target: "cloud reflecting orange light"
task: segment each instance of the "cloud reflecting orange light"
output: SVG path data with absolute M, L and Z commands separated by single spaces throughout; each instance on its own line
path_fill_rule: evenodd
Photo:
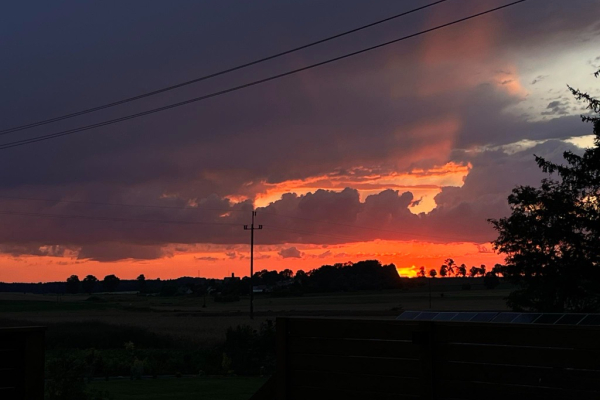
M 423 199 L 420 203 L 411 208 L 412 213 L 428 212 L 435 208 L 435 203 L 433 199 L 441 190 L 442 186 L 462 186 L 464 180 L 471 168 L 470 164 L 464 165 L 450 162 L 438 167 L 427 169 L 414 169 L 409 173 L 389 172 L 375 172 L 363 171 L 364 175 L 360 178 L 347 174 L 333 174 L 314 177 L 303 180 L 292 180 L 276 184 L 261 183 L 262 193 L 257 194 L 255 201 L 256 207 L 264 207 L 275 201 L 280 199 L 283 194 L 292 192 L 301 195 L 321 189 L 340 191 L 347 187 L 351 187 L 358 190 L 361 200 L 372 194 L 378 193 L 384 189 L 393 189 L 402 192 L 408 191 L 413 193 L 415 200 Z

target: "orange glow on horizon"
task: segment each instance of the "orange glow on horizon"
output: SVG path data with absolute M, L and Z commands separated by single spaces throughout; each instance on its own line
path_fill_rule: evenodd
M 101 262 L 64 257 L 34 256 L 23 256 L 15 257 L 7 255 L 0 256 L 0 261 L 3 265 L 1 282 L 32 282 L 63 281 L 72 274 L 78 275 L 81 279 L 90 273 L 100 279 L 109 274 L 115 274 L 122 279 L 135 279 L 139 274 L 143 274 L 149 279 L 171 279 L 183 276 L 196 276 L 220 279 L 233 273 L 238 276 L 247 276 L 249 267 L 249 250 L 247 245 L 235 245 L 218 248 L 207 251 L 176 252 L 173 256 L 151 260 L 125 260 L 113 262 Z M 288 268 L 294 271 L 301 270 L 308 271 L 324 265 L 373 259 L 379 260 L 383 264 L 394 264 L 401 276 L 415 277 L 419 266 L 425 266 L 427 270 L 440 267 L 447 258 L 452 258 L 459 264 L 464 263 L 468 266 L 484 264 L 491 266 L 502 261 L 502 257 L 490 251 L 490 245 L 483 246 L 472 243 L 459 243 L 439 244 L 424 242 L 405 242 L 377 240 L 370 242 L 329 245 L 288 244 L 281 246 L 256 246 L 255 251 L 255 270 L 282 270 Z M 301 252 L 301 258 L 283 258 L 278 254 L 281 249 L 294 246 Z

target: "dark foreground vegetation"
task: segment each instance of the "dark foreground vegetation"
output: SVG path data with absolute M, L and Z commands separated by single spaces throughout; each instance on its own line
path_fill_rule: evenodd
M 111 399 L 110 394 L 93 389 L 86 384 L 95 380 L 109 380 L 117 378 L 125 378 L 129 380 L 177 378 L 188 376 L 263 376 L 273 373 L 275 366 L 275 330 L 273 322 L 268 319 L 257 331 L 244 323 L 227 329 L 224 342 L 218 345 L 202 346 L 190 341 L 176 340 L 169 336 L 153 333 L 144 328 L 113 325 L 99 322 L 63 322 L 49 325 L 46 336 L 46 400 L 90 400 Z M 25 321 L 0 320 L 0 326 L 30 325 Z

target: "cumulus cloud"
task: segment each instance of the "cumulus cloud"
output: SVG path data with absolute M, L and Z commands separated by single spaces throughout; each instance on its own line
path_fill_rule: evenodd
M 77 257 L 79 259 L 85 259 L 105 262 L 125 259 L 144 260 L 160 258 L 171 255 L 161 248 L 156 246 L 133 245 L 116 243 L 100 243 L 82 246 Z
M 332 252 L 329 250 L 326 251 L 317 255 L 318 258 L 327 258 L 331 256 L 332 256 Z
M 19 244 L 13 244 L 9 243 L 7 244 L 0 244 L 0 253 L 9 254 L 16 257 L 21 255 L 34 256 L 39 256 L 62 257 L 75 249 L 60 245 L 48 245 L 31 243 Z
M 282 258 L 302 258 L 304 254 L 304 253 L 300 251 L 295 247 L 288 247 L 290 248 L 285 248 L 281 249 L 278 253 Z

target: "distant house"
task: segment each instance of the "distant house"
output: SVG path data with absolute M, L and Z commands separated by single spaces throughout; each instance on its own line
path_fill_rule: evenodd
M 223 281 L 226 283 L 234 281 L 239 281 L 240 279 L 239 277 L 235 277 L 234 272 L 233 274 L 232 272 L 231 277 L 224 277 Z
M 253 293 L 266 293 L 271 291 L 269 287 L 266 285 L 256 285 L 258 286 L 253 286 Z

